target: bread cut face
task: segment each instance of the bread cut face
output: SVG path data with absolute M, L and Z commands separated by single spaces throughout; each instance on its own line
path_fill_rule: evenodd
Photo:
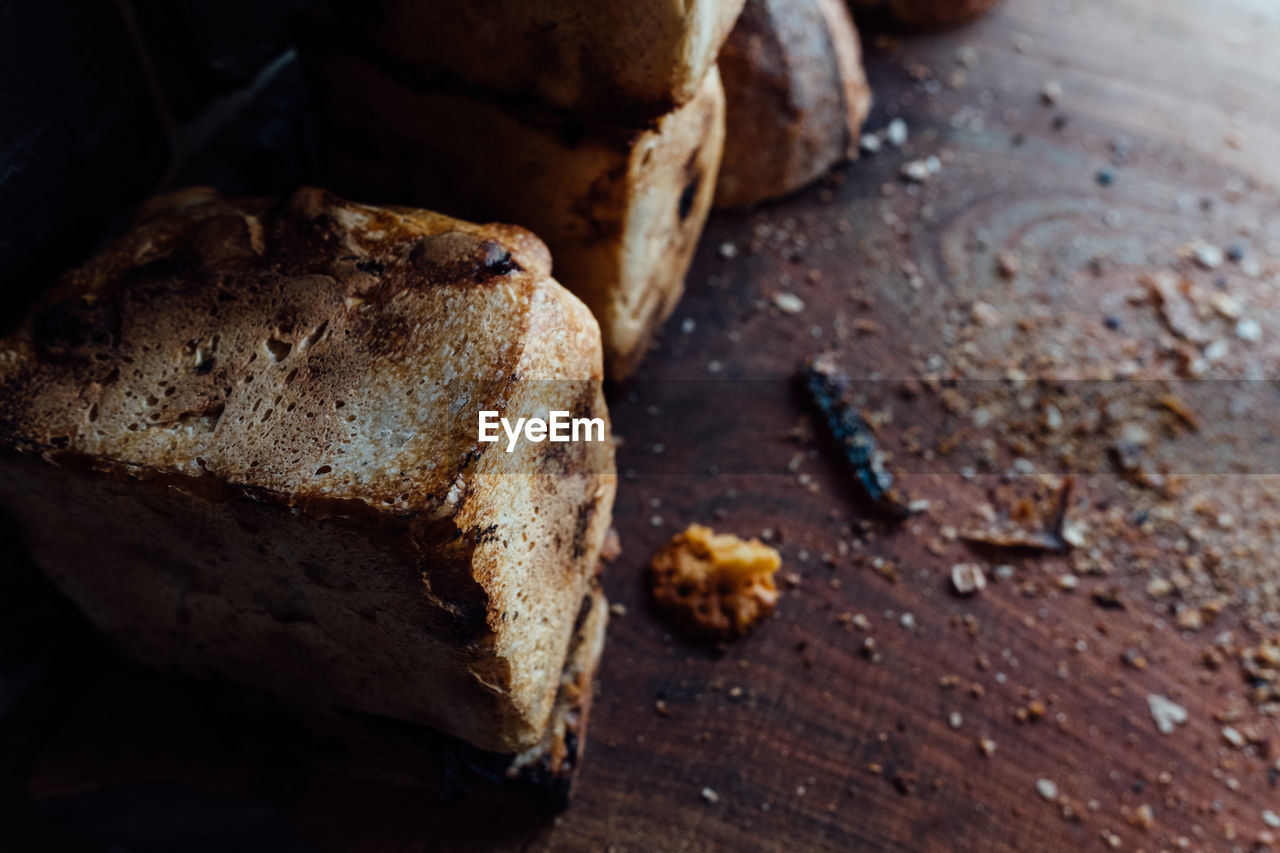
M 471 0 L 462 3 L 447 0 L 333 0 L 326 4 L 343 29 L 373 44 L 377 49 L 436 78 L 448 78 L 498 94 L 532 100 L 557 109 L 633 123 L 659 117 L 695 98 L 743 4 L 743 0 L 630 0 L 621 3 L 590 0 Z
M 609 522 L 615 486 L 611 442 L 523 443 L 514 451 L 477 441 L 478 409 L 494 409 L 513 419 L 559 409 L 604 420 L 599 332 L 587 308 L 552 279 L 546 247 L 520 227 L 471 224 L 419 210 L 368 207 L 307 188 L 280 202 L 229 199 L 199 188 L 162 197 L 147 205 L 135 227 L 66 279 L 0 347 L 0 501 L 16 515 L 36 560 L 97 625 L 137 658 L 157 666 L 233 679 L 318 704 L 361 710 L 432 726 L 488 750 L 519 753 L 542 740 L 576 621 Z
M 726 142 L 715 198 L 716 208 L 746 207 L 786 195 L 808 185 L 837 164 L 856 155 L 861 129 L 871 105 L 871 92 L 863 70 L 859 38 L 843 0 L 749 0 L 721 52 L 719 64 L 726 96 Z
M 676 304 L 711 204 L 724 141 L 724 99 L 719 77 L 713 67 L 691 101 L 644 129 L 583 120 L 426 84 L 411 71 L 345 42 L 328 30 L 315 30 L 304 40 L 303 55 L 324 127 L 324 148 L 329 173 L 339 189 L 361 199 L 419 204 L 465 217 L 513 222 L 534 231 L 551 249 L 556 277 L 588 304 L 601 325 L 607 371 L 614 379 L 627 376 L 643 356 L 654 333 Z

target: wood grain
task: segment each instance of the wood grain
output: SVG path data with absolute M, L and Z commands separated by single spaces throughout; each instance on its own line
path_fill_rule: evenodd
M 1147 400 L 1155 385 L 1111 383 L 1117 364 L 1192 400 L 1205 412 L 1234 392 L 1259 394 L 1248 415 L 1204 415 L 1200 432 L 1161 442 L 1152 455 L 1206 501 L 1249 522 L 1277 507 L 1276 457 L 1235 422 L 1280 428 L 1269 383 L 1280 360 L 1280 221 L 1274 186 L 1280 174 L 1280 11 L 1264 0 L 1130 0 L 1006 0 L 989 18 L 946 34 L 864 34 L 876 103 L 869 129 L 900 115 L 912 130 L 908 147 L 864 158 L 818 186 L 759 212 L 713 219 L 689 278 L 689 291 L 636 380 L 612 393 L 623 480 L 616 514 L 624 554 L 607 572 L 608 595 L 627 612 L 612 621 L 580 784 L 571 810 L 553 819 L 497 811 L 480 800 L 439 806 L 414 793 L 314 777 L 277 801 L 303 837 L 324 850 L 1105 850 L 1111 832 L 1123 849 L 1249 849 L 1266 830 L 1261 811 L 1275 807 L 1274 723 L 1251 707 L 1237 666 L 1202 667 L 1201 652 L 1225 629 L 1250 638 L 1265 630 L 1267 572 L 1215 577 L 1229 603 L 1210 627 L 1179 631 L 1170 605 L 1143 592 L 1151 574 L 1172 575 L 1186 560 L 1175 529 L 1133 520 L 1162 499 L 1118 476 L 1105 439 L 1082 435 L 1075 514 L 1090 521 L 1086 545 L 1068 556 L 980 551 L 949 537 L 998 486 L 996 476 L 963 477 L 985 437 L 999 438 L 989 471 L 1006 469 L 1022 427 L 977 426 L 907 380 L 949 373 L 961 394 L 988 399 L 1011 368 L 1067 383 L 1048 387 L 1070 418 L 1084 393 Z M 660 543 L 693 520 L 745 536 L 770 531 L 795 579 L 772 618 L 748 638 L 717 652 L 673 638 L 646 604 L 643 566 Z M 866 385 L 867 407 L 895 413 L 880 433 L 912 498 L 929 500 L 929 511 L 895 529 L 873 521 L 816 435 L 793 376 L 803 357 L 830 346 Z M 1143 273 L 1175 266 L 1199 287 L 1240 298 L 1263 331 L 1256 345 L 1238 340 L 1223 317 L 1202 318 L 1231 348 L 1207 376 L 1255 384 L 1183 384 L 1170 333 L 1156 307 L 1135 298 Z M 1192 239 L 1244 244 L 1263 269 L 1196 270 L 1176 258 Z M 1012 576 L 967 599 L 952 594 L 948 569 L 959 561 L 1011 565 Z M 1165 736 L 1155 730 L 1147 695 L 1164 694 L 1189 709 L 1189 722 Z M 1243 751 L 1226 746 L 1215 713 L 1230 707 L 1262 734 Z M 924 187 L 899 180 L 903 162 L 938 155 L 942 171 Z M 953 434 L 960 449 L 930 462 L 909 455 L 906 438 L 917 433 L 928 447 Z M 1262 529 L 1248 565 L 1280 564 L 1274 529 Z M 1089 591 L 1116 585 L 1125 609 L 1102 607 Z M 797 294 L 806 307 L 795 315 L 773 307 L 778 292 Z M 1015 714 L 1040 702 L 1044 716 L 1020 723 Z M 1038 779 L 1054 782 L 1058 803 L 1037 794 Z M 1139 649 L 1146 668 L 1123 665 L 1125 649 Z M 865 615 L 870 632 L 842 622 L 844 613 Z M 1017 259 L 1017 272 L 1001 274 L 999 252 Z M 1134 824 L 1143 803 L 1154 815 L 1149 829 Z M 1041 97 L 1050 80 L 1062 91 L 1053 104 Z M 1080 578 L 1075 592 L 1056 581 L 1066 573 Z M 1244 460 L 1253 477 L 1233 473 L 1231 460 Z M 1039 470 L 1061 470 L 1047 451 Z M 894 563 L 896 582 L 875 567 Z

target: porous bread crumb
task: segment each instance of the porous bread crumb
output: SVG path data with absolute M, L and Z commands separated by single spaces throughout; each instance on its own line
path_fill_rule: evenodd
M 685 531 L 672 538 L 651 560 L 651 570 L 654 600 L 659 607 L 667 611 L 689 632 L 722 640 L 744 635 L 774 608 L 779 596 L 774 577 L 781 564 L 780 553 L 756 539 L 744 540 L 731 534 L 718 534 L 708 527 L 692 523 Z

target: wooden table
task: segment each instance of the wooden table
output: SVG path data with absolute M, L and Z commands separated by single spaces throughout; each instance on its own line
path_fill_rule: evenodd
M 1176 334 L 1139 282 L 1145 272 L 1174 269 L 1206 294 L 1228 293 L 1247 310 L 1237 319 L 1229 303 L 1196 319 L 1230 350 L 1207 376 L 1274 376 L 1280 353 L 1280 221 L 1274 187 L 1280 167 L 1280 9 L 1267 0 L 1009 0 L 988 18 L 956 32 L 867 34 L 867 68 L 877 98 L 869 130 L 901 116 L 911 131 L 905 150 L 886 147 L 809 190 L 755 213 L 714 217 L 688 280 L 688 293 L 634 383 L 612 391 L 622 479 L 615 519 L 625 551 L 607 571 L 608 596 L 626 612 L 613 618 L 576 799 L 562 817 L 538 818 L 496 811 L 485 802 L 437 805 L 412 792 L 314 779 L 291 793 L 282 808 L 309 841 L 330 850 L 904 850 L 1249 849 L 1267 827 L 1262 810 L 1278 811 L 1273 721 L 1252 707 L 1233 653 L 1212 670 L 1200 658 L 1224 629 L 1252 644 L 1271 593 L 1263 573 L 1212 578 L 1228 602 L 1212 625 L 1185 631 L 1175 625 L 1178 600 L 1146 594 L 1151 576 L 1172 576 L 1188 557 L 1245 528 L 1259 536 L 1249 564 L 1280 570 L 1280 546 L 1264 520 L 1276 509 L 1277 477 L 1240 479 L 1232 460 L 1269 474 L 1266 442 L 1237 435 L 1223 395 L 1256 393 L 1263 424 L 1275 424 L 1275 392 L 1265 382 L 1159 386 L 1198 407 L 1198 432 L 1165 411 L 1151 464 L 1191 475 L 1175 506 L 1200 493 L 1207 532 L 1187 551 L 1173 525 L 1142 530 L 1137 511 L 1167 498 L 1117 473 L 1110 434 L 1083 434 L 1072 513 L 1089 527 L 1069 555 L 967 547 L 960 536 L 1011 461 L 1025 431 L 1037 470 L 1055 470 L 1054 437 L 1010 419 L 977 415 L 922 379 L 931 374 L 957 379 L 952 390 L 969 398 L 1005 393 L 1007 377 L 1061 378 L 1059 414 L 1071 422 L 1082 395 L 1143 396 L 1109 380 L 1106 370 L 1176 380 L 1205 345 Z M 646 603 L 644 565 L 657 546 L 693 520 L 743 535 L 771 535 L 790 578 L 777 612 L 750 637 L 717 651 L 672 637 Z M 805 356 L 831 347 L 865 392 L 869 412 L 893 411 L 878 433 L 911 497 L 930 506 L 897 528 L 874 519 L 819 436 L 793 378 Z M 1205 270 L 1177 255 L 1191 240 L 1246 247 L 1245 260 Z M 949 569 L 960 561 L 980 564 L 991 583 L 974 597 L 954 594 Z M 1187 708 L 1188 722 L 1159 734 L 1146 698 L 1155 693 Z M 1239 750 L 1223 740 L 1221 711 L 1234 708 L 1259 741 Z M 904 161 L 939 155 L 942 170 L 924 186 L 899 179 Z M 957 449 L 930 460 L 910 453 L 911 442 L 933 448 L 950 435 Z M 1259 323 L 1260 341 L 1242 341 L 1233 330 L 1246 317 Z M 791 314 L 774 305 L 778 293 L 795 293 L 806 307 Z M 1241 589 L 1259 588 L 1263 605 L 1241 605 Z

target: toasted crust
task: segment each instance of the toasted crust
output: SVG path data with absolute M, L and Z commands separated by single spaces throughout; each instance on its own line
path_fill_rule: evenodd
M 135 228 L 65 280 L 0 349 L 0 499 L 18 515 L 37 560 L 98 625 L 146 662 L 229 677 L 306 699 L 429 724 L 490 750 L 516 752 L 537 743 L 545 728 L 578 610 L 609 523 L 614 484 L 610 442 L 527 445 L 515 454 L 477 441 L 477 410 L 493 409 L 513 418 L 557 408 L 604 419 L 598 327 L 585 307 L 550 278 L 546 247 L 521 228 L 473 225 L 422 211 L 363 207 L 309 188 L 280 203 L 226 200 L 208 189 L 177 192 L 145 207 Z
M 718 60 L 726 93 L 726 143 L 715 198 L 717 208 L 745 207 L 785 195 L 812 182 L 836 164 L 856 155 L 860 130 L 870 107 L 871 95 L 862 67 L 859 39 L 847 10 L 839 0 L 749 0 Z
M 332 0 L 328 5 L 342 28 L 436 80 L 476 87 L 499 95 L 529 99 L 557 109 L 639 125 L 658 118 L 694 98 L 743 5 L 743 0 L 632 0 L 623 4 L 588 0 L 473 0 L 463 3 L 434 0 Z
M 623 378 L 642 358 L 654 332 L 675 306 L 710 206 L 724 141 L 724 99 L 717 72 L 708 72 L 692 100 L 645 128 L 576 119 L 436 86 L 412 68 L 396 64 L 369 49 L 352 47 L 321 23 L 315 21 L 303 39 L 303 56 L 326 128 L 324 146 L 332 179 L 345 191 L 367 199 L 413 202 L 468 216 L 515 222 L 532 230 L 550 245 L 557 278 L 587 303 L 599 321 L 604 341 L 606 366 L 612 378 Z
M 566 806 L 584 753 L 588 722 L 594 691 L 594 681 L 605 643 L 609 612 L 607 599 L 597 584 L 583 603 L 583 610 L 565 666 L 557 699 L 541 744 L 513 758 L 505 771 L 506 778 L 523 782 L 551 795 L 553 805 Z
M 297 724 L 314 736 L 342 744 L 342 760 L 338 769 L 345 775 L 377 781 L 414 786 L 438 787 L 441 794 L 452 797 L 470 793 L 495 794 L 520 804 L 558 812 L 568 805 L 584 752 L 595 679 L 605 642 L 609 608 L 599 582 L 593 583 L 582 605 L 562 674 L 556 700 L 541 740 L 518 755 L 482 751 L 466 743 L 380 717 L 361 715 L 317 715 L 304 712 L 295 716 Z

